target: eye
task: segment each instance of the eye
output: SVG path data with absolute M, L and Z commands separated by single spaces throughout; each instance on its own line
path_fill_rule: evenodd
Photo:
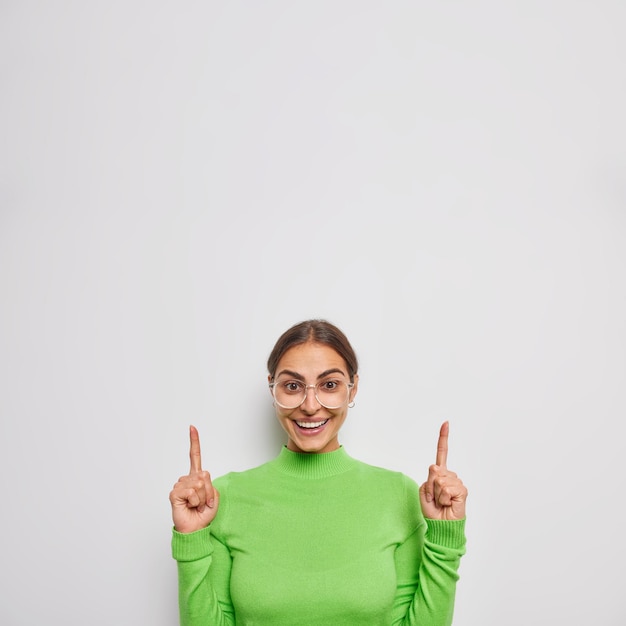
M 281 386 L 284 391 L 288 393 L 297 393 L 301 392 L 303 388 L 303 383 L 296 381 L 287 381 L 281 384 Z
M 338 390 L 340 386 L 340 381 L 336 380 L 326 380 L 320 384 L 320 390 L 327 392 L 333 392 Z

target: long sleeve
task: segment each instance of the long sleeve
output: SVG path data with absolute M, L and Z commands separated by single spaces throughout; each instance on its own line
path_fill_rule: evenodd
M 232 561 L 227 547 L 211 534 L 211 526 L 194 533 L 184 534 L 173 531 L 172 542 L 172 554 L 178 565 L 178 586 L 180 626 L 235 626 L 234 610 L 230 597 L 229 586 Z
M 465 520 L 454 521 L 424 520 L 419 507 L 419 496 L 413 481 L 407 481 L 407 507 L 411 518 L 419 520 L 417 526 L 412 534 L 396 549 L 395 558 L 397 582 L 397 590 L 393 610 L 393 626 L 451 626 L 453 617 L 456 588 L 461 557 L 465 552 Z
M 451 626 L 458 567 L 465 545 L 464 522 L 437 522 L 423 519 L 416 482 L 404 475 L 353 460 L 342 448 L 329 453 L 306 455 L 283 448 L 278 458 L 251 470 L 227 474 L 213 481 L 220 493 L 219 512 L 209 528 L 185 535 L 174 532 L 172 540 L 173 555 L 178 563 L 180 626 L 362 626 Z

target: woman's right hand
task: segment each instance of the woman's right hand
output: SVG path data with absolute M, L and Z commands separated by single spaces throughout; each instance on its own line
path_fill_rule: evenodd
M 171 491 L 169 497 L 172 508 L 172 514 L 175 530 L 181 533 L 190 533 L 204 528 L 210 524 L 216 516 L 219 503 L 219 494 L 212 484 L 209 472 L 202 470 L 200 445 L 198 431 L 194 426 L 190 426 L 190 471 L 188 475 L 180 478 Z

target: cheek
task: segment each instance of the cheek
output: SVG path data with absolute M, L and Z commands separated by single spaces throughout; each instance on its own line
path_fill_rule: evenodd
M 339 410 L 335 412 L 333 412 L 333 417 L 335 418 L 335 422 L 338 423 L 343 423 L 345 420 L 347 416 L 347 411 L 343 410 Z
M 276 406 L 275 409 L 275 413 L 277 418 L 281 423 L 286 422 L 290 422 L 290 416 L 292 415 L 293 411 L 293 410 L 288 411 Z
M 277 414 L 277 420 L 279 425 L 283 432 L 287 434 L 289 436 L 291 436 L 291 420 L 290 420 L 283 416 L 279 414 Z

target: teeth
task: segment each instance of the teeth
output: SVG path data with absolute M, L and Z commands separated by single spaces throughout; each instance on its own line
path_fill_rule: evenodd
M 307 429 L 313 429 L 321 426 L 329 420 L 327 419 L 322 421 L 316 422 L 302 422 L 296 421 L 297 425 L 302 428 Z

